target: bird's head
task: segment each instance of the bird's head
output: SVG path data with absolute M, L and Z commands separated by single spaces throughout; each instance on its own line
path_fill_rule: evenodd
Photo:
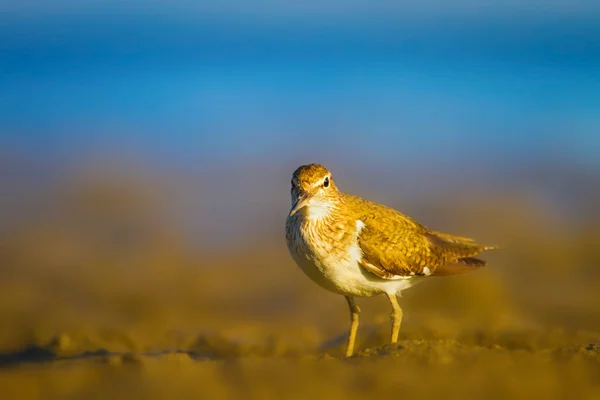
M 332 178 L 330 171 L 324 166 L 317 164 L 301 165 L 293 174 L 291 184 L 291 191 L 292 207 L 289 215 L 292 216 L 299 211 L 304 209 L 305 215 L 315 217 L 321 217 L 327 215 L 331 209 L 335 205 L 339 195 L 339 191 Z

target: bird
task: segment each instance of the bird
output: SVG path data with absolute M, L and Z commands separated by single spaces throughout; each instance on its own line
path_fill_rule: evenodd
M 286 244 L 292 258 L 300 269 L 313 281 L 328 291 L 345 296 L 350 312 L 350 327 L 345 356 L 350 358 L 354 353 L 354 348 L 359 322 L 360 308 L 356 305 L 355 297 L 387 296 L 392 308 L 391 319 L 391 343 L 397 343 L 403 314 L 398 301 L 401 292 L 428 277 L 456 275 L 472 271 L 484 266 L 488 263 L 477 257 L 481 252 L 497 247 L 480 245 L 470 238 L 434 231 L 394 209 L 341 191 L 337 186 L 328 167 L 314 163 L 299 166 L 293 173 L 291 181 L 291 208 L 286 220 Z

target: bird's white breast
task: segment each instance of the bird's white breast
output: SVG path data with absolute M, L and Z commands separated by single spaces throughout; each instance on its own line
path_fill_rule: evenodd
M 357 237 L 364 225 L 363 221 L 357 220 L 354 226 L 335 221 L 326 217 L 314 217 L 321 214 L 320 210 L 312 210 L 308 209 L 294 217 L 287 223 L 287 243 L 291 254 L 299 267 L 314 281 L 326 289 L 340 294 L 356 296 L 371 296 L 382 293 L 397 293 L 411 286 L 411 279 L 385 280 L 378 277 L 363 269 L 360 265 L 362 258 L 362 252 L 358 244 Z

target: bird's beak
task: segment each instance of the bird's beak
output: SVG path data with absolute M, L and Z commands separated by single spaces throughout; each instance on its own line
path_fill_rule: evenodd
M 313 196 L 306 192 L 302 192 L 292 206 L 292 208 L 289 215 L 290 217 L 292 216 L 298 211 L 307 205 L 312 198 L 312 197 Z

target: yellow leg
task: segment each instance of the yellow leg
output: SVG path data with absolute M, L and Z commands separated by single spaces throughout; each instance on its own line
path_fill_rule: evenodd
M 402 310 L 399 305 L 395 294 L 387 294 L 389 300 L 392 306 L 393 310 L 391 316 L 392 322 L 391 343 L 396 343 L 398 339 L 400 329 L 403 315 Z
M 351 323 L 349 336 L 348 343 L 345 356 L 348 357 L 352 356 L 354 351 L 354 347 L 356 336 L 357 331 L 359 323 L 359 318 L 360 308 L 356 304 L 353 297 L 349 296 L 345 296 L 349 306 L 351 317 Z

